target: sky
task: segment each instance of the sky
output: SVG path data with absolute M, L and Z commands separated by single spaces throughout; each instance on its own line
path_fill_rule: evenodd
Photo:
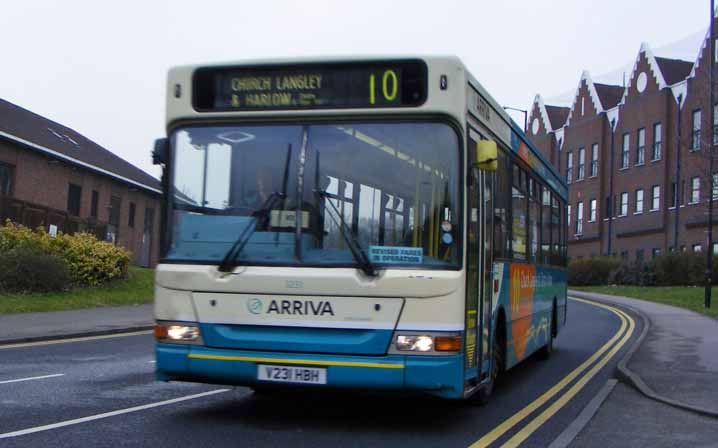
M 167 69 L 173 65 L 277 57 L 343 55 L 457 54 L 500 104 L 527 109 L 538 92 L 546 98 L 574 91 L 584 69 L 601 75 L 633 63 L 642 42 L 648 42 L 653 49 L 664 47 L 676 50 L 674 42 L 688 41 L 703 34 L 709 22 L 708 0 L 509 0 L 505 1 L 399 0 L 364 0 L 352 2 L 337 0 L 270 0 L 139 1 L 107 2 L 92 0 L 27 0 L 3 2 L 0 12 L 0 97 L 70 127 L 153 175 L 159 176 L 159 169 L 151 164 L 150 152 L 155 138 L 164 136 L 165 84 Z M 514 119 L 523 121 L 521 112 Z

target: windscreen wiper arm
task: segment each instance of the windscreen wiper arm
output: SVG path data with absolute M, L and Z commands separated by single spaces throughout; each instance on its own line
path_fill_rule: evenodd
M 261 217 L 263 227 L 267 222 L 272 209 L 278 200 L 284 201 L 287 196 L 286 190 L 288 181 L 289 169 L 292 151 L 292 146 L 290 142 L 288 145 L 283 176 L 282 192 L 272 192 L 259 209 L 253 213 L 254 218 L 242 231 L 239 237 L 225 255 L 218 268 L 220 272 L 231 272 L 244 247 L 257 228 L 257 220 Z
M 217 269 L 222 272 L 231 272 L 235 265 L 235 263 L 251 236 L 256 231 L 258 219 L 262 219 L 262 225 L 266 225 L 266 223 L 269 219 L 270 212 L 275 205 L 277 201 L 286 199 L 286 195 L 278 192 L 272 192 L 260 209 L 254 212 L 252 221 L 245 226 L 240 235 L 226 254 Z
M 354 258 L 358 263 L 360 268 L 367 276 L 374 277 L 378 275 L 376 268 L 369 258 L 356 237 L 346 223 L 342 215 L 332 201 L 327 191 L 317 190 L 316 193 L 320 198 L 330 198 L 328 202 L 335 213 L 339 218 L 334 217 L 330 212 L 330 216 L 336 225 L 341 226 L 341 233 Z

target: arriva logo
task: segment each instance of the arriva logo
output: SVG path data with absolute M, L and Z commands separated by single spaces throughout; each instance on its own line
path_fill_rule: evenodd
M 298 300 L 277 300 L 273 299 L 268 302 L 268 306 L 265 309 L 263 300 L 259 298 L 253 298 L 246 301 L 247 310 L 252 314 L 256 315 L 265 314 L 269 315 L 273 314 L 280 315 L 304 315 L 323 316 L 327 315 L 331 316 L 335 315 L 331 302 L 321 300 L 315 301 L 310 299 Z
M 247 303 L 247 308 L 249 312 L 256 315 L 256 314 L 260 314 L 262 311 L 263 304 L 261 299 L 255 298 L 254 299 L 250 299 Z

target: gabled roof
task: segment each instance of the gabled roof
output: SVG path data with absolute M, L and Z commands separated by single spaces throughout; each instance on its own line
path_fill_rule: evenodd
M 41 152 L 45 154 L 114 178 L 124 183 L 157 193 L 161 193 L 160 183 L 157 179 L 75 131 L 5 100 L 0 99 L 0 138 L 12 141 Z
M 565 124 L 571 109 L 568 107 L 555 106 L 551 105 L 546 105 L 545 107 L 552 129 L 558 129 L 564 126 Z
M 658 57 L 654 57 L 660 69 L 667 84 L 672 85 L 681 82 L 689 76 L 693 68 L 693 63 L 677 59 L 673 59 Z
M 553 131 L 553 127 L 551 126 L 551 122 L 546 111 L 546 107 L 543 102 L 541 95 L 536 95 L 533 102 L 538 110 L 544 125 L 547 134 Z M 534 118 L 533 113 L 534 108 L 532 104 L 530 111 L 531 110 L 528 121 L 532 124 Z
M 594 83 L 594 86 L 602 107 L 605 110 L 610 109 L 618 105 L 622 98 L 625 90 L 622 86 Z

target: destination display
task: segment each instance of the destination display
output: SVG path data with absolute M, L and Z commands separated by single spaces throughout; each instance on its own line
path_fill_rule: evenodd
M 197 111 L 241 111 L 279 109 L 346 108 L 404 107 L 417 107 L 426 100 L 427 80 L 425 63 L 418 61 L 403 61 L 394 63 L 313 64 L 277 67 L 241 67 L 201 68 L 195 72 L 193 82 L 193 104 Z

